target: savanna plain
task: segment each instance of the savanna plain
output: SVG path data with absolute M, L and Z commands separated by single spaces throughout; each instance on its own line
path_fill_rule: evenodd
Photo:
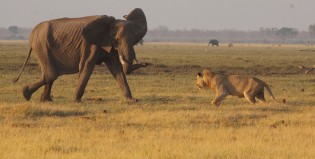
M 313 66 L 315 59 L 315 48 L 310 48 L 300 45 L 287 45 L 279 46 L 251 44 L 236 44 L 230 48 L 223 44 L 219 47 L 209 47 L 205 44 L 183 43 L 147 43 L 142 46 L 135 46 L 138 61 L 153 63 L 148 67 L 137 70 L 126 77 L 134 97 L 140 100 L 136 103 L 129 103 L 123 99 L 122 94 L 115 81 L 104 64 L 96 67 L 90 79 L 81 103 L 74 103 L 74 93 L 78 74 L 61 76 L 56 81 L 52 89 L 53 102 L 43 103 L 39 101 L 42 88 L 33 94 L 31 101 L 26 101 L 23 97 L 21 91 L 22 86 L 40 78 L 41 73 L 33 54 L 18 83 L 13 84 L 12 79 L 16 77 L 27 56 L 28 50 L 28 42 L 20 41 L 0 41 L 0 158 L 171 158 L 275 158 L 315 158 L 315 72 L 306 74 L 297 67 L 301 64 L 307 66 Z M 265 81 L 270 85 L 274 95 L 280 103 L 275 103 L 265 90 L 267 103 L 259 103 L 252 105 L 243 98 L 227 97 L 218 108 L 210 104 L 215 95 L 211 90 L 198 90 L 195 84 L 196 74 L 204 68 L 209 68 L 214 72 L 255 76 Z

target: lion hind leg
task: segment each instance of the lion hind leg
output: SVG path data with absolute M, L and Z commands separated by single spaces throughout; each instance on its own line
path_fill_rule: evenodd
M 255 104 L 256 103 L 255 96 L 253 96 L 249 93 L 244 93 L 245 98 L 252 104 Z
M 264 89 L 262 89 L 256 96 L 257 99 L 263 102 L 266 102 L 264 95 Z

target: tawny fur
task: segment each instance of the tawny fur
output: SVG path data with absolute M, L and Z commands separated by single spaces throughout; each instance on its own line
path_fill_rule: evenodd
M 202 73 L 198 73 L 197 76 L 196 84 L 200 89 L 203 88 L 209 88 L 213 90 L 216 94 L 215 98 L 212 102 L 213 105 L 219 106 L 223 99 L 229 95 L 234 96 L 236 96 L 240 98 L 244 98 L 245 97 L 250 103 L 255 104 L 256 102 L 256 98 L 261 101 L 265 102 L 264 92 L 264 88 L 266 88 L 273 100 L 277 102 L 271 91 L 270 87 L 263 81 L 255 77 L 251 77 L 238 75 L 225 75 L 216 73 L 212 73 L 209 69 L 204 69 Z

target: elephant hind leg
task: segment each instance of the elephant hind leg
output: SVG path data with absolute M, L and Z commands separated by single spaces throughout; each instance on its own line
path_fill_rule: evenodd
M 26 100 L 30 100 L 33 93 L 38 90 L 38 89 L 44 85 L 45 85 L 45 89 L 43 95 L 42 93 L 41 101 L 49 101 L 51 100 L 50 95 L 51 89 L 53 82 L 57 79 L 58 75 L 55 70 L 54 65 L 53 65 L 48 57 L 43 57 L 43 56 L 38 59 L 42 73 L 42 78 L 39 80 L 35 82 L 30 84 L 23 87 L 22 91 L 23 95 Z M 45 63 L 41 62 L 44 61 L 45 61 Z
M 51 81 L 53 82 L 49 82 L 48 84 L 45 84 L 44 92 L 42 93 L 40 101 L 43 102 L 49 101 L 53 101 L 51 97 L 51 89 L 54 81 Z
M 46 83 L 45 82 L 42 78 L 41 80 L 35 82 L 31 84 L 27 85 L 22 88 L 22 92 L 25 99 L 28 101 L 31 99 L 32 94 L 42 86 Z
M 31 84 L 24 86 L 22 90 L 23 95 L 25 99 L 29 101 L 30 100 L 33 93 L 38 90 L 41 86 L 45 85 L 45 89 L 41 97 L 41 101 L 51 101 L 50 95 L 51 93 L 51 88 L 53 84 L 54 81 L 57 77 L 53 79 L 51 79 L 51 78 L 47 80 L 47 78 L 43 78 Z

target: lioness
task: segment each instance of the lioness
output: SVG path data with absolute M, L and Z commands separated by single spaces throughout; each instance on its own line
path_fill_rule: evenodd
M 245 97 L 250 103 L 255 104 L 256 102 L 255 97 L 259 100 L 265 102 L 264 91 L 264 87 L 266 88 L 273 100 L 277 102 L 270 89 L 268 85 L 263 81 L 255 77 L 250 77 L 238 75 L 225 75 L 216 73 L 212 73 L 209 69 L 204 69 L 202 73 L 200 71 L 197 75 L 196 85 L 197 85 L 199 89 L 208 87 L 215 91 L 216 92 L 216 96 L 212 103 L 213 104 L 217 106 L 219 106 L 222 100 L 229 95 L 236 96 L 241 98 Z

